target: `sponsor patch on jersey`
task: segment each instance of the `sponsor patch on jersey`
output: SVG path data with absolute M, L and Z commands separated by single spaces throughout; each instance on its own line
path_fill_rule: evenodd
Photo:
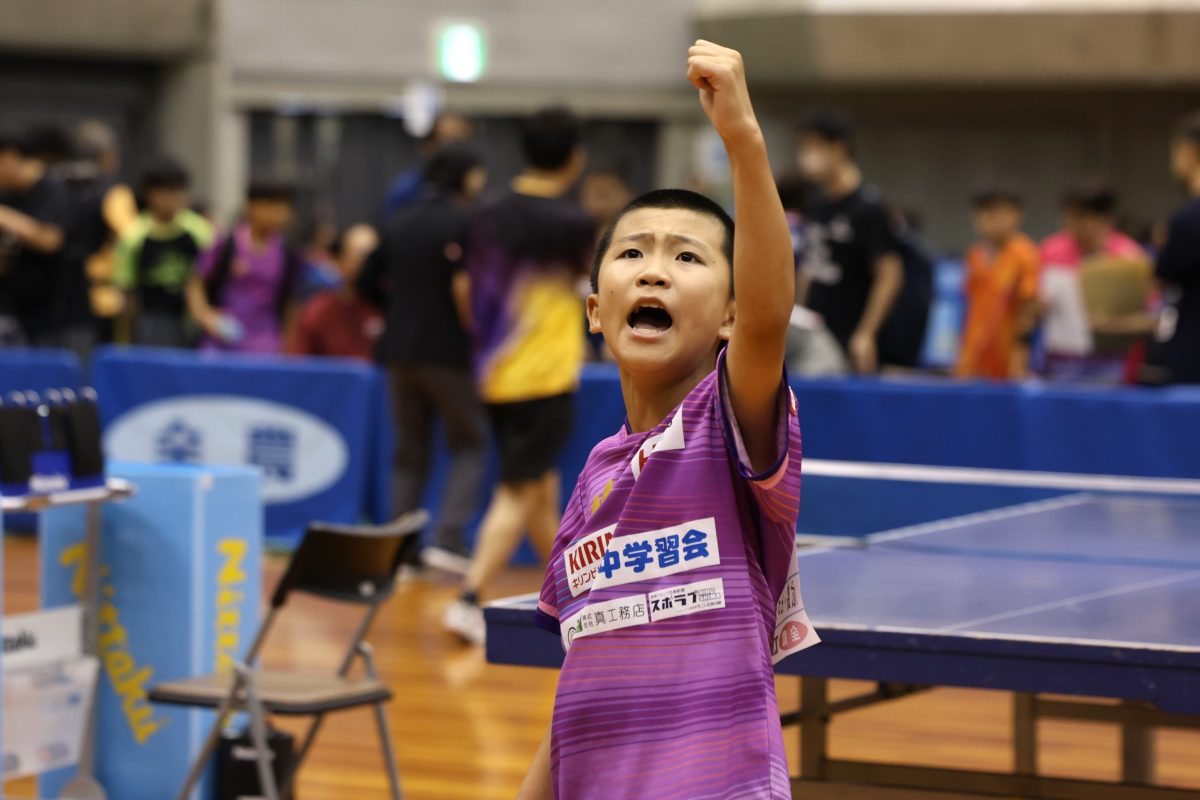
M 644 580 L 653 579 L 720 564 L 715 518 L 707 517 L 667 528 L 609 538 L 590 588 L 611 587 Z
M 724 586 L 721 577 L 667 588 L 649 593 L 647 597 L 651 620 L 655 622 L 666 619 L 684 616 L 708 610 L 725 608 Z

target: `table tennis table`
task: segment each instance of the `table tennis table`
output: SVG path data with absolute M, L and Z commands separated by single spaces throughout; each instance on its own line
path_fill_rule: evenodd
M 785 726 L 800 726 L 800 779 L 1035 798 L 1139 800 L 1197 798 L 1198 792 L 1154 785 L 1154 729 L 1164 727 L 1200 729 L 1200 499 L 1073 493 L 848 540 L 848 546 L 818 545 L 799 551 L 804 601 L 823 642 L 780 662 L 777 672 L 801 677 L 801 709 L 782 715 Z M 1002 773 L 835 760 L 827 752 L 828 728 L 839 714 L 939 686 L 986 688 L 1013 693 L 1013 769 Z M 1122 781 L 1081 781 L 1038 774 L 1037 720 L 1048 718 L 1114 723 L 1122 728 Z M 488 660 L 494 663 L 555 667 L 563 662 L 559 641 L 533 625 L 534 597 L 526 596 L 499 602 L 486 608 Z M 830 701 L 827 681 L 833 677 L 876 682 L 876 689 L 854 697 Z M 1116 700 L 1116 704 L 1064 699 L 1061 695 Z

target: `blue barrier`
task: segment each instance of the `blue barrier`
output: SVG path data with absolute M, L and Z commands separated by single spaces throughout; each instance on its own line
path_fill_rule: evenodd
M 250 465 L 262 470 L 267 537 L 291 544 L 312 519 L 351 523 L 359 521 L 369 501 L 379 508 L 383 505 L 373 494 L 375 484 L 367 478 L 378 470 L 378 432 L 381 421 L 378 372 L 369 366 L 337 359 L 292 359 L 198 354 L 185 351 L 103 348 L 94 359 L 94 383 L 100 398 L 108 458 L 126 461 Z
M 131 480 L 137 492 L 129 501 L 103 507 L 102 594 L 98 647 L 101 666 L 97 699 L 97 775 L 110 797 L 125 800 L 161 800 L 175 795 L 210 726 L 213 713 L 150 705 L 145 694 L 158 682 L 231 669 L 234 660 L 243 657 L 257 626 L 261 581 L 262 513 L 259 475 L 250 469 L 121 464 L 110 467 L 110 476 Z M 83 586 L 85 508 L 79 506 L 52 508 L 41 514 L 41 590 L 44 607 L 76 603 Z M 74 770 L 64 769 L 41 778 L 39 796 L 56 797 Z M 206 785 L 194 797 L 208 798 L 210 790 Z

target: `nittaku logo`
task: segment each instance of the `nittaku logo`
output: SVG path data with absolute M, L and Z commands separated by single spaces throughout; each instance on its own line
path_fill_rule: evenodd
M 60 475 L 33 475 L 29 481 L 29 487 L 32 492 L 39 494 L 43 494 L 60 491 L 64 491 L 70 488 L 69 480 L 66 476 Z
M 3 637 L 3 653 L 7 655 L 23 651 L 31 650 L 37 648 L 37 638 L 31 631 L 20 631 L 16 635 Z

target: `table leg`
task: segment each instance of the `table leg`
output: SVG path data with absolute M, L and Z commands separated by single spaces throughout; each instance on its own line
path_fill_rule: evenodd
M 800 774 L 804 780 L 824 780 L 826 769 L 828 722 L 827 708 L 828 702 L 828 681 L 825 677 L 801 677 L 801 702 L 800 717 L 801 745 Z
M 1013 694 L 1013 738 L 1014 772 L 1019 775 L 1036 775 L 1038 750 L 1037 739 L 1037 698 L 1035 694 L 1018 692 Z
M 1121 728 L 1122 776 L 1124 782 L 1145 785 L 1153 784 L 1155 779 L 1155 729 L 1143 723 L 1132 721 L 1122 721 Z M 1120 705 L 1127 708 L 1140 708 L 1144 705 L 1136 701 L 1123 700 Z

